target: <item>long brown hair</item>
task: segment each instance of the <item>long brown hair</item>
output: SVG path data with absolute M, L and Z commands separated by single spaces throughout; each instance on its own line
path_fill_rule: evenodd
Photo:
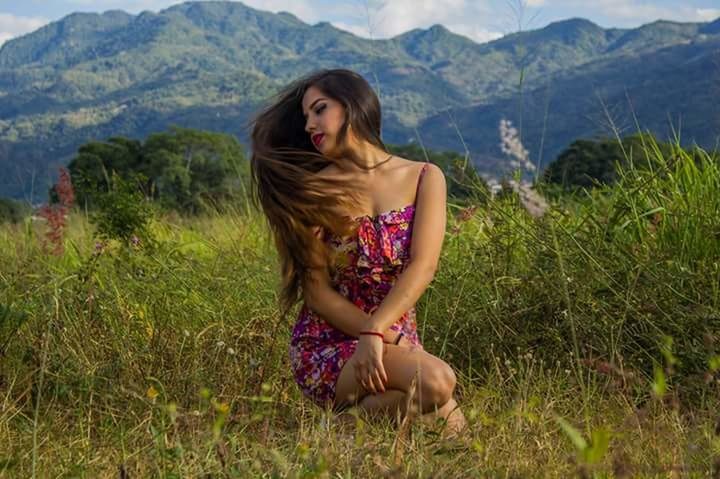
M 281 281 L 280 304 L 281 315 L 285 316 L 298 300 L 301 287 L 309 277 L 309 270 L 331 262 L 330 253 L 313 231 L 316 226 L 339 235 L 351 234 L 357 226 L 350 217 L 340 213 L 349 211 L 358 200 L 358 191 L 345 181 L 333 178 L 322 177 L 316 173 L 330 164 L 348 160 L 359 162 L 347 145 L 347 133 L 350 126 L 357 138 L 387 151 L 381 139 L 381 109 L 379 100 L 369 84 L 361 75 L 346 69 L 319 70 L 294 81 L 279 92 L 252 120 L 251 190 L 254 205 L 264 212 L 279 254 L 282 277 Z M 326 157 L 315 150 L 305 126 L 301 103 L 306 90 L 312 86 L 318 88 L 323 94 L 341 103 L 345 109 L 345 120 L 338 134 L 339 158 Z

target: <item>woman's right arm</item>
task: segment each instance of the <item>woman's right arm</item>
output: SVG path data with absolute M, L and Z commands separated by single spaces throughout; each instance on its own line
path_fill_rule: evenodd
M 308 277 L 301 285 L 306 306 L 321 317 L 335 328 L 353 337 L 358 337 L 360 332 L 367 328 L 370 315 L 364 311 L 334 289 L 331 284 L 326 265 L 323 264 L 317 268 L 310 270 Z M 394 342 L 398 334 L 396 331 L 389 329 L 384 332 L 385 342 Z M 320 239 L 321 235 L 319 230 L 316 235 Z
M 311 270 L 309 279 L 303 283 L 303 293 L 306 306 L 320 316 L 335 328 L 353 337 L 359 337 L 359 332 L 367 328 L 370 315 L 354 304 L 338 292 L 332 288 L 327 270 L 323 267 Z M 386 342 L 393 341 L 397 335 L 396 331 L 388 330 L 384 332 Z

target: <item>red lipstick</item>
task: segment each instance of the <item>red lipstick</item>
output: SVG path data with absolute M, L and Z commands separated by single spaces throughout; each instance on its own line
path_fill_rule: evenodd
M 322 141 L 323 140 L 325 135 L 321 133 L 317 133 L 319 134 L 312 135 L 312 140 L 314 144 L 314 145 L 318 146 Z

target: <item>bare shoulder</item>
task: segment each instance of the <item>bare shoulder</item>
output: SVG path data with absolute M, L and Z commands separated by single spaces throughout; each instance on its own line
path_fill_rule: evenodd
M 437 165 L 433 163 L 424 161 L 415 161 L 403 159 L 405 163 L 405 167 L 413 174 L 417 177 L 422 172 L 423 168 L 426 168 L 423 178 L 423 184 L 427 181 L 445 183 L 445 177 L 441 168 Z
M 427 167 L 426 176 L 431 170 L 435 170 L 435 175 L 443 174 L 441 169 L 436 165 L 432 163 L 424 161 L 416 161 L 396 156 L 397 161 L 396 166 L 397 170 L 409 175 L 416 176 L 421 172 L 424 167 Z
M 415 175 L 419 183 L 419 187 L 417 191 L 416 200 L 422 210 L 428 203 L 436 204 L 444 208 L 446 203 L 447 189 L 446 179 L 443 171 L 438 165 L 428 162 L 413 162 L 417 172 Z M 422 174 L 422 180 L 418 179 Z M 425 168 L 424 174 L 421 172 Z

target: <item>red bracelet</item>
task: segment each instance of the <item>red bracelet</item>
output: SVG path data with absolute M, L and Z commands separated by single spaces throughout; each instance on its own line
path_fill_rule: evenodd
M 374 331 L 360 331 L 359 334 L 362 335 L 374 335 L 380 337 L 384 342 L 384 336 L 382 333 Z

